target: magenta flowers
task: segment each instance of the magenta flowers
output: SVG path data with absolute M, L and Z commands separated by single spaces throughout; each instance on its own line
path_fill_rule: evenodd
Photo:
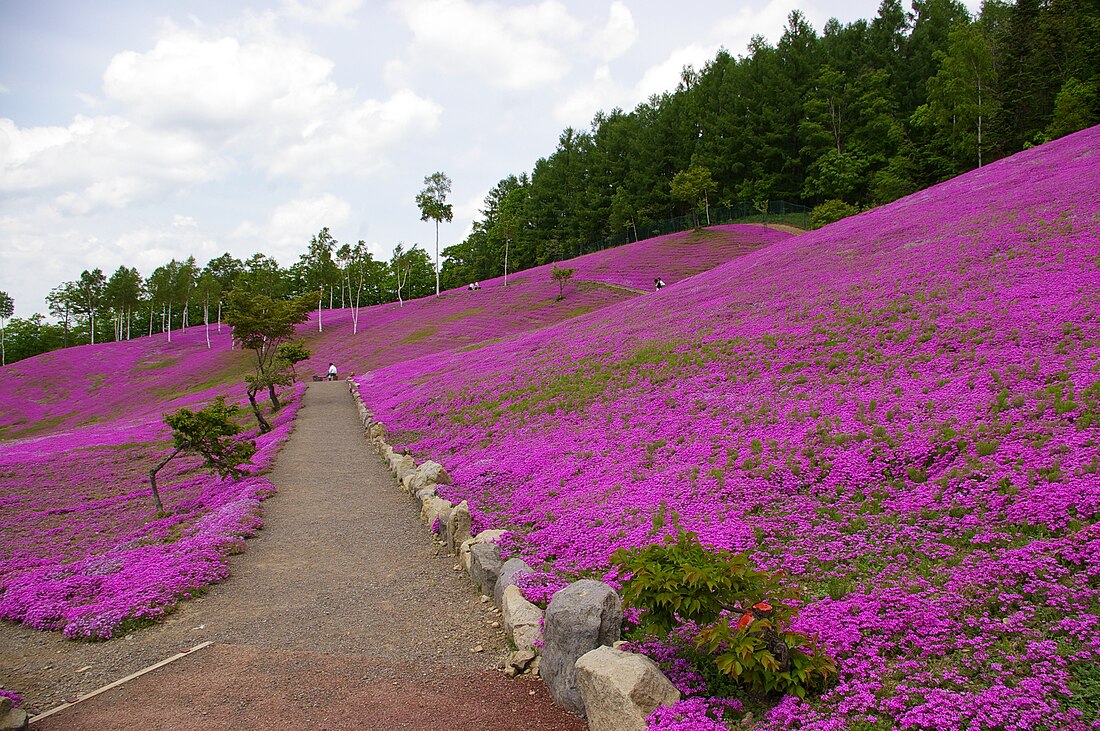
M 159 617 L 178 600 L 227 575 L 226 557 L 262 525 L 259 502 L 275 491 L 263 474 L 289 430 L 299 399 L 277 414 L 275 431 L 258 438 L 250 476 L 236 482 L 194 472 L 187 460 L 166 469 L 165 516 L 154 516 L 148 482 L 148 469 L 171 443 L 161 413 L 241 390 L 227 384 L 189 390 L 187 384 L 222 380 L 225 367 L 244 354 L 229 351 L 227 333 L 219 351 L 207 350 L 198 328 L 179 334 L 171 347 L 151 338 L 58 351 L 5 368 L 4 399 L 9 428 L 35 431 L 60 424 L 70 427 L 42 436 L 0 442 L 0 504 L 4 517 L 0 535 L 0 618 L 44 629 L 62 630 L 69 637 L 108 638 L 129 624 Z
M 657 517 L 671 514 L 712 545 L 749 552 L 762 569 L 786 571 L 805 594 L 794 629 L 818 636 L 839 665 L 840 682 L 821 699 L 782 702 L 766 719 L 765 728 L 1084 729 L 1098 721 L 1087 700 L 1098 691 L 1100 576 L 1100 299 L 1098 128 L 1026 152 L 824 230 L 778 242 L 666 289 L 471 352 L 428 355 L 359 376 L 364 395 L 397 443 L 444 463 L 455 480 L 445 497 L 469 502 L 487 523 L 515 529 L 507 549 L 563 581 L 584 575 L 616 580 L 612 551 L 657 540 L 672 529 Z M 702 705 L 684 713 L 703 720 Z

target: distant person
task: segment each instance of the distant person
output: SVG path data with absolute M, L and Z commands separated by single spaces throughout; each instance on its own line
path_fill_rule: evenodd
M 654 281 L 655 291 L 659 291 L 666 285 L 661 278 L 655 278 Z
M 327 377 L 329 381 L 335 381 L 337 378 L 337 368 L 334 363 L 330 362 L 328 370 Z

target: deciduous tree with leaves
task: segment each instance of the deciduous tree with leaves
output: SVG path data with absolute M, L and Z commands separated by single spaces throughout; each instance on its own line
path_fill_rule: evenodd
M 678 173 L 673 178 L 670 185 L 670 192 L 675 199 L 685 202 L 691 206 L 696 228 L 699 228 L 698 210 L 700 206 L 705 207 L 707 224 L 710 225 L 709 204 L 709 193 L 717 190 L 717 184 L 714 180 L 709 169 L 701 165 L 693 164 L 689 168 Z
M 158 515 L 165 513 L 156 482 L 156 476 L 171 460 L 180 455 L 189 453 L 202 458 L 204 467 L 223 477 L 240 477 L 244 472 L 241 465 L 247 464 L 256 450 L 253 440 L 235 439 L 242 429 L 237 420 L 239 410 L 235 405 L 227 404 L 224 396 L 219 396 L 214 402 L 196 412 L 184 408 L 164 417 L 164 421 L 172 430 L 173 450 L 150 470 L 149 477 L 155 508 Z
M 576 269 L 572 268 L 559 268 L 556 264 L 552 266 L 551 275 L 551 279 L 557 283 L 559 287 L 559 295 L 556 299 L 560 301 L 564 298 L 564 287 L 566 282 L 574 277 Z
M 233 339 L 243 347 L 253 350 L 256 359 L 254 374 L 246 377 L 246 393 L 261 432 L 266 433 L 272 429 L 264 416 L 255 396 L 262 390 L 267 388 L 274 411 L 281 407 L 275 387 L 290 385 L 296 380 L 292 362 L 280 356 L 279 348 L 295 335 L 295 325 L 306 322 L 313 304 L 306 296 L 290 300 L 274 299 L 265 295 L 235 290 L 229 294 L 226 322 L 233 327 Z

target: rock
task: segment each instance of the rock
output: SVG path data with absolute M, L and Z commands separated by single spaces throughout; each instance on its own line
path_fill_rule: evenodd
M 447 524 L 451 521 L 451 515 L 454 509 L 454 505 L 452 505 L 439 514 L 437 523 L 435 526 L 435 532 L 440 538 L 440 545 L 445 546 L 445 542 L 443 539 Z M 461 566 L 455 565 L 455 570 L 461 570 Z M 432 525 L 429 522 L 429 527 Z
M 387 436 L 386 430 L 384 426 L 381 422 L 371 422 L 368 433 L 369 438 L 385 440 Z
M 553 699 L 571 712 L 584 716 L 584 704 L 575 681 L 575 664 L 582 655 L 603 645 L 610 645 L 619 639 L 622 616 L 621 600 L 612 588 L 601 582 L 587 579 L 574 582 L 554 595 L 546 611 L 543 630 L 544 641 L 540 675 L 546 683 Z
M 422 502 L 425 498 L 437 495 L 435 485 L 430 485 L 419 490 L 416 494 L 416 498 Z
M 414 494 L 420 489 L 428 485 L 437 484 L 452 484 L 452 479 L 440 464 L 429 460 L 420 465 L 412 474 L 405 477 L 402 481 L 403 486 L 410 494 Z
M 517 558 L 511 558 L 504 563 L 501 568 L 493 592 L 494 603 L 498 607 L 502 607 L 502 598 L 504 590 L 509 586 L 513 585 L 517 573 L 531 573 L 531 568 L 525 562 Z
M 443 467 L 443 466 L 433 461 L 428 460 L 417 468 L 417 472 L 423 476 L 429 483 L 452 485 L 452 479 Z
M 422 502 L 421 518 L 429 527 L 447 511 L 453 506 L 450 502 L 435 495 L 425 498 Z
M 522 674 L 536 658 L 536 653 L 532 650 L 518 650 L 508 654 L 505 659 L 504 665 L 505 673 L 511 677 Z
M 583 654 L 575 663 L 575 681 L 581 697 L 590 731 L 644 731 L 647 727 L 646 718 L 659 706 L 670 706 L 679 700 L 680 693 L 648 657 L 602 646 Z
M 28 727 L 29 717 L 27 713 L 22 709 L 13 708 L 13 702 L 10 698 L 4 697 L 0 697 L 0 731 L 20 731 Z
M 533 649 L 542 636 L 541 625 L 544 611 L 525 599 L 518 587 L 513 585 L 506 588 L 502 595 L 502 617 L 506 636 L 511 638 L 516 647 L 522 650 Z
M 461 563 L 465 569 L 469 570 L 470 564 L 470 548 L 476 543 L 480 543 L 497 542 L 502 536 L 506 535 L 510 531 L 497 529 L 489 529 L 481 532 L 476 536 L 461 543 L 458 554 Z
M 502 563 L 500 546 L 494 543 L 481 543 L 471 546 L 469 570 L 471 579 L 482 593 L 491 595 L 501 569 Z
M 415 461 L 411 456 L 399 454 L 394 452 L 391 461 L 391 470 L 400 482 L 408 475 L 415 473 L 416 468 Z
M 463 500 L 460 504 L 453 509 L 446 524 L 443 534 L 445 544 L 449 553 L 456 554 L 462 543 L 471 538 L 472 519 L 467 501 Z

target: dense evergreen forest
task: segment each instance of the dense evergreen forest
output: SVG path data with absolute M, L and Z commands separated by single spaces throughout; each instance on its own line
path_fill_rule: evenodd
M 875 18 L 844 25 L 830 19 L 819 36 L 798 11 L 792 12 L 776 46 L 755 37 L 742 56 L 721 51 L 701 69 L 684 68 L 677 89 L 652 97 L 629 113 L 618 108 L 597 114 L 589 130 L 564 129 L 553 152 L 524 173 L 504 177 L 491 190 L 469 237 L 443 251 L 442 287 L 450 288 L 643 237 L 655 222 L 691 214 L 701 226 L 712 207 L 742 203 L 763 211 L 770 201 L 810 205 L 821 223 L 901 197 L 994 160 L 1100 122 L 1100 0 L 986 0 L 975 19 L 958 0 L 914 0 L 908 13 L 898 0 L 883 0 Z M 98 268 L 52 289 L 48 302 L 54 324 L 41 315 L 11 319 L 4 331 L 4 357 L 8 362 L 67 345 L 150 334 L 217 319 L 225 293 L 234 288 L 280 295 L 316 293 L 319 307 L 363 306 L 434 293 L 432 260 L 423 249 L 398 247 L 389 261 L 375 261 L 362 242 L 341 245 L 323 228 L 294 265 L 285 268 L 261 252 L 243 261 L 226 254 L 200 267 L 193 258 L 167 263 L 145 278 L 134 268 L 121 267 L 108 278 Z

